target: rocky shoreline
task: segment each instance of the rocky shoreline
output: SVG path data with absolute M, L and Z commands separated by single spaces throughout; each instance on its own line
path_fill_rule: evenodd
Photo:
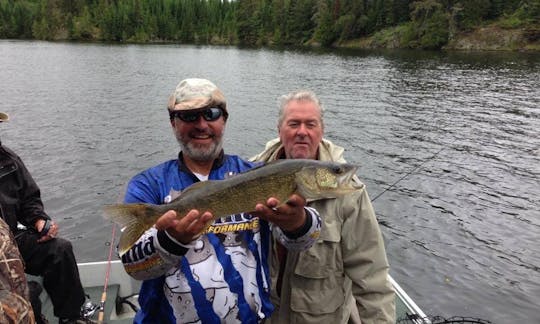
M 442 50 L 475 51 L 540 51 L 540 27 L 535 27 L 506 29 L 493 25 L 481 27 L 469 32 L 462 32 L 455 35 L 451 38 L 447 45 L 443 46 Z M 386 38 L 378 34 L 368 37 L 335 44 L 336 48 L 377 49 L 387 49 L 410 48 L 402 45 L 401 36 L 398 29 L 394 29 L 386 34 Z

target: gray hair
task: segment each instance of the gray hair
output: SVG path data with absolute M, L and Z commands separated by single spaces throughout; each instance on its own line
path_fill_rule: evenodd
M 279 104 L 278 125 L 279 128 L 285 117 L 284 112 L 288 104 L 292 101 L 309 101 L 314 103 L 319 109 L 321 120 L 321 126 L 324 126 L 323 121 L 324 108 L 321 103 L 319 99 L 313 91 L 307 90 L 298 90 L 300 91 L 295 91 L 288 94 L 284 95 L 279 98 Z

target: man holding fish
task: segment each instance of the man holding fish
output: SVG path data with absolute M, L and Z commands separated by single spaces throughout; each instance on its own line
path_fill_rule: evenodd
M 126 271 L 136 279 L 144 280 L 139 297 L 140 309 L 135 318 L 135 323 L 259 323 L 269 317 L 274 309 L 270 301 L 268 257 L 272 235 L 290 250 L 305 250 L 314 243 L 320 232 L 321 220 L 316 210 L 306 206 L 305 198 L 342 195 L 357 189 L 340 185 L 349 182 L 356 168 L 350 165 L 320 164 L 305 161 L 283 164 L 277 163 L 251 170 L 255 165 L 236 156 L 223 154 L 222 140 L 228 114 L 225 98 L 220 90 L 210 81 L 203 79 L 187 79 L 180 82 L 171 96 L 168 105 L 171 126 L 181 148 L 178 159 L 170 160 L 140 173 L 129 181 L 123 205 L 106 206 L 105 214 L 123 227 L 119 248 Z
M 282 248 L 278 241 L 274 244 L 276 252 L 271 255 L 272 301 L 276 308 L 270 319 L 269 323 L 354 323 L 373 324 L 394 323 L 395 317 L 394 293 L 388 278 L 388 266 L 383 239 L 365 185 L 355 176 L 351 183 L 359 189 L 347 196 L 310 200 L 308 205 L 316 208 L 323 217 L 323 225 L 317 243 L 307 251 L 301 253 Z M 259 161 L 310 159 L 324 161 L 345 162 L 342 148 L 323 138 L 324 133 L 323 108 L 317 96 L 312 91 L 297 91 L 281 97 L 277 127 L 279 138 L 268 142 L 264 151 L 252 159 Z

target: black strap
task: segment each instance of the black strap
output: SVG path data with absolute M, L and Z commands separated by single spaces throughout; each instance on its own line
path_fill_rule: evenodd
M 50 221 L 52 220 L 47 219 L 45 222 L 45 224 L 40 233 L 40 237 L 47 235 L 51 227 L 52 222 Z

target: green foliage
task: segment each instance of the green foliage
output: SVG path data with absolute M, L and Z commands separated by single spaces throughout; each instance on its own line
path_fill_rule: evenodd
M 385 48 L 392 47 L 391 43 L 395 43 L 395 37 L 396 35 L 395 30 L 397 28 L 386 28 L 375 33 L 372 38 L 373 46 L 380 48 Z
M 502 18 L 497 21 L 497 25 L 503 28 L 510 29 L 536 25 L 537 27 L 533 29 L 539 29 L 538 25 L 540 22 L 540 0 L 533 0 L 529 1 L 522 1 L 519 6 L 517 10 L 511 14 L 503 14 Z
M 39 20 L 34 21 L 33 25 L 32 26 L 32 32 L 35 39 L 46 40 L 51 38 L 51 29 L 50 29 L 46 19 L 42 18 Z
M 323 46 L 332 46 L 337 42 L 348 41 L 367 36 L 373 36 L 375 44 L 388 47 L 401 46 L 416 48 L 439 48 L 461 32 L 466 32 L 490 21 L 497 21 L 502 28 L 527 28 L 530 38 L 536 38 L 540 16 L 540 0 L 309 0 L 0 0 L 0 38 L 70 39 L 133 42 L 147 42 L 154 41 L 208 44 L 289 45 L 319 44 Z
M 448 42 L 448 29 L 449 25 L 448 21 L 448 17 L 441 3 L 435 0 L 424 0 L 412 3 L 411 8 L 411 24 L 407 33 L 408 43 L 408 47 L 428 49 L 439 49 Z
M 531 24 L 540 24 L 540 0 L 525 0 L 520 2 L 520 6 L 516 11 L 514 15 L 518 17 L 519 19 L 524 20 Z
M 247 45 L 255 45 L 257 42 L 258 33 L 259 29 L 262 24 L 260 13 L 257 6 L 257 1 L 253 0 L 239 0 L 238 2 L 237 19 L 238 17 L 237 28 L 237 32 L 240 44 Z
M 409 46 L 415 42 L 417 38 L 417 30 L 415 24 L 411 22 L 409 22 L 399 26 L 398 28 L 400 32 L 398 34 L 400 35 L 401 43 Z
M 45 0 L 41 0 L 39 3 L 39 9 L 37 10 L 36 17 L 32 25 L 32 33 L 34 38 L 44 40 L 49 40 L 54 39 L 54 35 L 59 23 L 58 18 L 58 10 L 54 5 L 54 3 L 50 3 Z
M 314 39 L 319 42 L 323 46 L 330 46 L 337 38 L 334 28 L 334 17 L 333 13 L 331 9 L 331 1 L 325 1 L 323 0 L 319 2 L 319 4 L 316 16 L 315 14 L 316 27 L 314 35 Z
M 503 28 L 510 29 L 521 27 L 525 25 L 526 21 L 520 18 L 518 14 L 512 14 L 514 15 L 506 16 L 498 21 L 498 25 Z
M 447 18 L 445 14 L 442 10 L 436 10 L 433 14 L 429 19 L 424 22 L 419 31 L 419 44 L 420 48 L 427 49 L 439 49 L 448 42 L 448 23 Z
M 491 4 L 490 0 L 462 0 L 457 2 L 462 9 L 462 13 L 461 18 L 459 24 L 460 28 L 464 30 L 470 30 L 481 23 L 484 19 L 489 17 L 489 13 L 491 8 Z
M 287 18 L 287 27 L 286 32 L 287 38 L 286 40 L 288 44 L 303 44 L 309 40 L 313 34 L 315 27 L 315 25 L 312 19 L 316 9 L 314 1 L 310 0 L 300 0 L 296 1 L 292 1 L 289 8 Z
M 0 38 L 32 38 L 32 25 L 37 9 L 37 4 L 27 1 L 0 0 Z
M 335 26 L 336 30 L 336 33 L 338 33 L 341 40 L 350 39 L 352 39 L 354 34 L 356 20 L 353 14 L 346 14 L 346 15 L 340 16 L 336 22 Z
M 81 15 L 72 19 L 73 25 L 71 31 L 71 38 L 78 40 L 90 40 L 95 38 L 94 31 L 95 27 L 93 23 L 92 24 L 93 19 L 87 6 L 85 6 L 82 11 Z

